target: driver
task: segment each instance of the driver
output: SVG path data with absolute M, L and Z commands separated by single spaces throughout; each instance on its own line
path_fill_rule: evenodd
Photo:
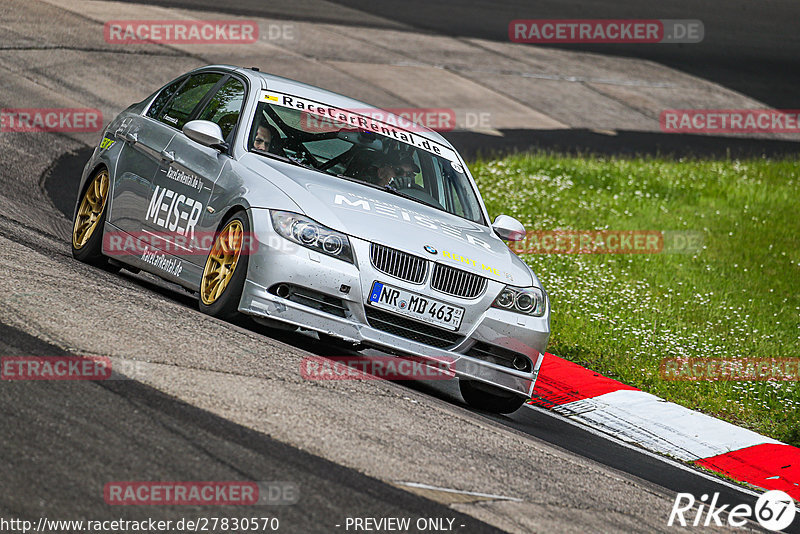
M 276 128 L 272 125 L 265 121 L 260 123 L 259 123 L 254 141 L 253 149 L 254 149 L 279 155 L 284 155 L 283 151 L 280 145 L 281 138 Z
M 368 180 L 373 184 L 384 187 L 393 182 L 395 187 L 404 188 L 412 183 L 416 175 L 420 170 L 411 157 L 407 156 L 396 159 L 387 159 Z

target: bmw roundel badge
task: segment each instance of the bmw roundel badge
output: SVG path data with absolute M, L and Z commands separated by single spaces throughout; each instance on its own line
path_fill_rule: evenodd
M 433 247 L 429 245 L 425 245 L 423 249 L 431 254 L 437 254 L 437 250 Z

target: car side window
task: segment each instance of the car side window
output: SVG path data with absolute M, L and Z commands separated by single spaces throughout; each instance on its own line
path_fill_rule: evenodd
M 149 109 L 146 115 L 152 118 L 157 118 L 163 108 L 171 98 L 187 79 L 187 77 L 182 77 L 169 85 L 162 90 L 155 99 Z
M 198 118 L 203 120 L 207 120 L 219 125 L 223 135 L 223 139 L 229 141 L 228 137 L 233 131 L 239 119 L 245 95 L 245 88 L 242 82 L 234 78 L 230 78 L 219 89 Z
M 181 130 L 197 106 L 211 89 L 220 81 L 223 75 L 216 73 L 205 73 L 192 76 L 177 92 L 174 97 L 165 107 L 163 111 L 158 114 L 157 120 Z

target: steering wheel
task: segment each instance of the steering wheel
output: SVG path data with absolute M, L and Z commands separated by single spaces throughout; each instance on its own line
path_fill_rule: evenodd
M 296 139 L 291 137 L 287 137 L 285 141 L 285 146 L 291 150 L 295 152 L 296 155 L 300 154 L 304 160 L 305 159 L 307 163 L 315 167 L 319 168 L 319 163 L 313 155 L 300 141 Z

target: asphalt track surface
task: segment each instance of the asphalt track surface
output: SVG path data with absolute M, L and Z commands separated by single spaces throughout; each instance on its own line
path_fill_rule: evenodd
M 172 418 L 170 424 L 187 424 L 183 436 L 200 436 L 196 439 L 222 440 L 234 456 L 223 461 L 238 466 L 240 449 L 235 447 L 246 443 L 250 450 L 244 452 L 257 454 L 239 473 L 250 480 L 300 479 L 302 487 L 314 487 L 314 501 L 300 505 L 301 511 L 309 507 L 326 517 L 338 514 L 367 516 L 380 510 L 382 516 L 412 511 L 423 517 L 435 517 L 446 512 L 447 508 L 393 508 L 396 489 L 304 453 L 175 400 L 151 388 L 132 382 L 120 382 L 112 386 L 98 385 L 88 394 L 83 406 L 118 406 L 121 400 L 129 400 L 129 405 L 145 405 Z M 688 492 L 697 495 L 719 493 L 719 505 L 755 504 L 756 498 L 753 493 L 681 465 L 589 431 L 543 409 L 524 407 L 508 417 L 472 411 L 474 416 L 490 421 L 660 487 L 669 492 Z M 85 149 L 58 159 L 44 181 L 45 190 L 58 209 L 67 217 L 71 216 L 78 176 L 92 149 Z M 53 355 L 54 349 L 23 333 L 0 325 L 7 346 L 0 346 L 4 354 L 35 354 Z M 412 382 L 401 384 L 439 401 L 467 409 L 454 382 Z M 341 353 L 317 341 L 314 337 L 270 331 L 270 336 L 316 355 L 327 356 Z M 123 273 L 122 276 L 136 281 L 144 291 L 157 293 L 193 306 L 195 299 L 173 285 Z M 140 428 L 134 428 L 136 417 L 133 423 L 121 423 L 121 432 L 142 432 L 152 440 L 152 446 L 161 448 L 174 437 L 170 431 L 167 442 L 163 432 L 149 421 Z M 208 479 L 227 480 L 237 472 L 206 477 L 204 470 L 207 461 L 213 466 L 223 460 L 209 455 L 188 462 Z M 144 447 L 113 449 L 118 461 L 147 459 L 149 449 Z M 170 462 L 182 467 L 195 441 L 194 437 L 191 442 L 170 450 Z M 10 397 L 11 404 L 28 405 L 28 396 L 40 396 L 35 384 L 26 388 L 21 386 L 17 395 Z M 356 497 L 362 497 L 364 487 L 370 488 L 377 501 L 368 508 L 359 508 L 360 501 L 347 493 L 357 487 Z M 46 395 L 53 395 L 56 406 L 63 404 L 54 398 L 62 394 L 65 401 L 71 393 L 58 385 Z M 286 520 L 305 527 L 319 526 L 319 521 L 302 523 L 303 514 L 290 516 Z M 94 478 L 81 476 L 80 485 L 87 489 L 100 483 Z M 184 480 L 192 479 L 190 470 L 175 471 L 175 476 Z M 313 477 L 328 471 L 344 474 L 324 477 L 325 485 Z M 89 434 L 104 414 L 85 422 Z M 107 448 L 107 443 L 100 439 L 89 441 L 89 447 Z M 57 485 L 53 489 L 56 502 L 63 493 L 63 488 Z M 138 468 L 148 466 L 144 464 L 131 470 L 140 479 L 147 479 Z M 128 421 L 128 414 L 116 412 L 115 421 Z M 482 532 L 486 525 L 480 524 L 464 532 Z M 327 509 L 318 509 L 317 499 L 332 505 Z M 800 526 L 796 523 L 785 532 L 800 532 Z M 246 320 L 239 323 L 242 327 L 258 329 Z M 170 510 L 165 519 L 171 518 L 173 512 L 180 517 L 180 510 Z M 97 502 L 97 513 L 103 513 L 103 503 Z M 162 472 L 154 470 L 164 480 L 171 478 Z M 206 436 L 211 429 L 220 430 L 213 436 Z M 293 470 L 299 467 L 301 471 L 295 477 Z M 16 443 L 14 434 L 8 445 Z M 120 397 L 109 402 L 108 396 Z
M 709 80 L 755 98 L 777 109 L 800 109 L 797 89 L 800 85 L 800 36 L 797 32 L 800 8 L 795 0 L 774 0 L 767 3 L 755 3 L 748 0 L 716 0 L 701 2 L 686 0 L 667 0 L 656 2 L 642 2 L 638 0 L 507 0 L 500 2 L 488 0 L 447 0 L 432 2 L 424 0 L 333 0 L 323 3 L 302 0 L 289 4 L 256 0 L 241 0 L 227 5 L 212 0 L 123 0 L 157 5 L 223 12 L 239 15 L 332 22 L 388 28 L 401 26 L 446 35 L 508 41 L 508 23 L 516 19 L 698 19 L 704 23 L 705 39 L 697 44 L 573 44 L 551 45 L 565 49 L 648 59 Z
M 4 490 L 0 504 L 0 517 L 26 518 L 36 523 L 40 517 L 62 520 L 85 518 L 109 519 L 109 506 L 104 502 L 102 489 L 107 482 L 131 480 L 193 481 L 197 480 L 287 482 L 296 484 L 300 498 L 299 504 L 248 507 L 152 506 L 117 506 L 110 516 L 136 522 L 152 518 L 165 521 L 206 517 L 278 517 L 283 532 L 334 532 L 349 517 L 440 517 L 452 518 L 461 532 L 503 532 L 471 517 L 287 445 L 179 401 L 133 380 L 111 380 L 100 382 L 78 382 L 58 381 L 5 383 L 0 390 L 0 448 L 3 452 L 0 474 Z M 0 353 L 9 356 L 69 356 L 64 351 L 16 329 L 0 324 Z
M 705 39 L 697 44 L 570 44 L 537 46 L 651 60 L 739 92 L 777 109 L 800 109 L 797 93 L 800 82 L 800 37 L 796 30 L 800 14 L 800 6 L 791 0 L 772 1 L 768 6 L 758 6 L 746 0 L 718 1 L 700 3 L 681 0 L 644 4 L 635 0 L 621 0 L 597 2 L 548 0 L 495 2 L 446 0 L 442 2 L 384 0 L 379 2 L 360 0 L 304 0 L 288 3 L 245 0 L 224 4 L 210 0 L 121 0 L 126 2 L 283 20 L 341 24 L 357 27 L 395 29 L 466 38 L 476 38 L 508 42 L 508 22 L 515 19 L 698 19 L 704 22 Z M 467 158 L 497 155 L 532 149 L 554 150 L 567 153 L 582 153 L 714 158 L 791 155 L 800 152 L 800 142 L 723 136 L 665 133 L 618 129 L 612 134 L 579 128 L 556 130 L 499 128 L 500 136 L 468 130 L 442 133 Z

